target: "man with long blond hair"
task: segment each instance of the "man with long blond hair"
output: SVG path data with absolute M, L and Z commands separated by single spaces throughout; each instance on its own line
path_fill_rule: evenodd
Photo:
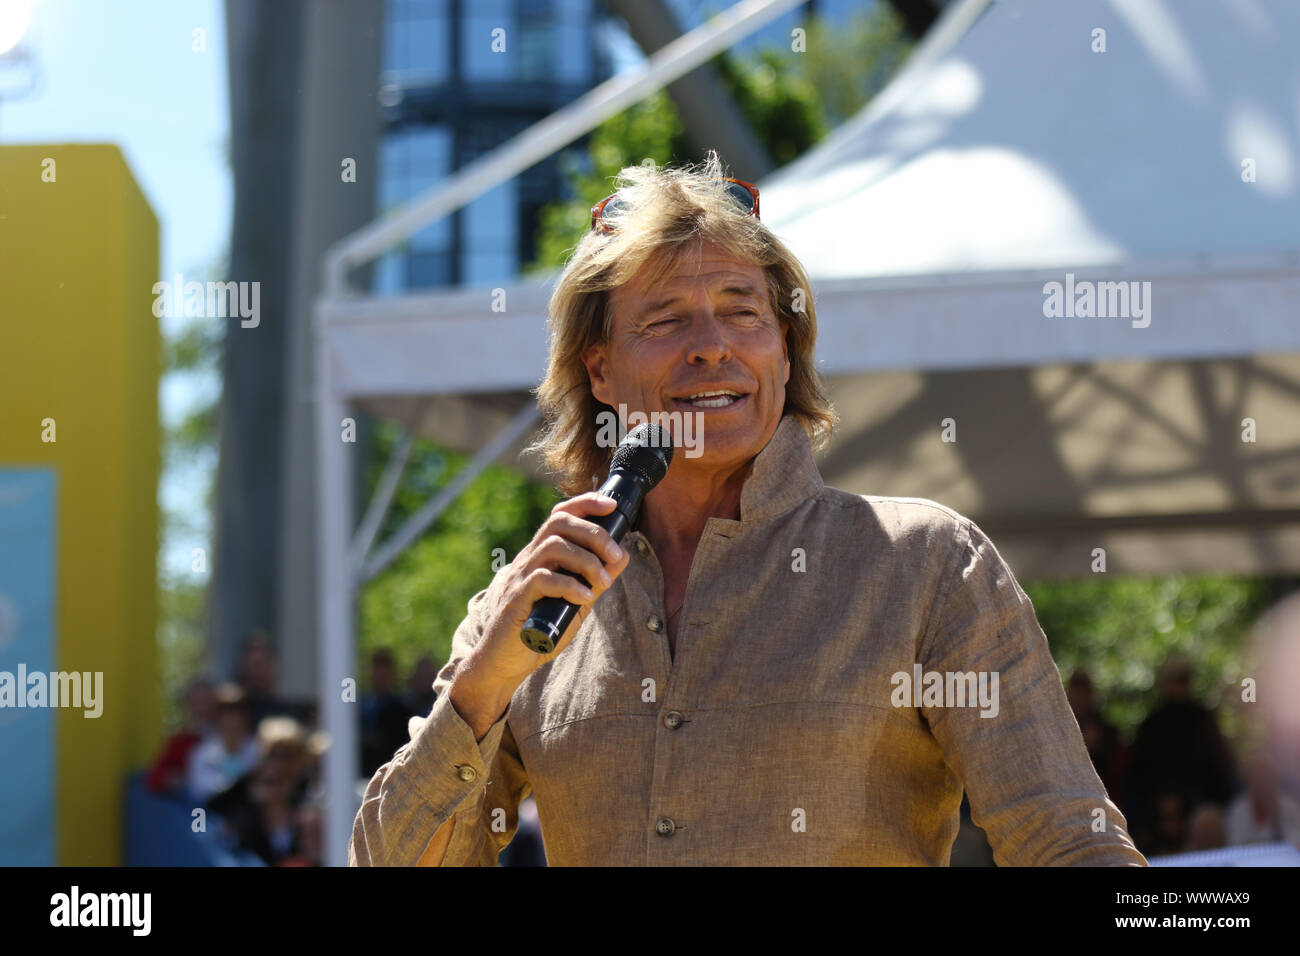
M 371 779 L 354 827 L 349 860 L 357 865 L 493 865 L 517 829 L 519 801 L 534 794 L 549 862 L 558 865 L 789 865 L 948 864 L 964 788 L 1000 864 L 1145 864 L 1093 769 L 1032 606 L 987 537 L 968 519 L 931 500 L 856 495 L 825 486 L 813 458 L 837 421 L 814 366 L 817 315 L 804 268 L 761 221 L 757 187 L 727 176 L 712 152 L 699 167 L 623 169 L 616 192 L 593 208 L 591 230 L 579 243 L 550 300 L 550 365 L 537 393 L 548 426 L 538 446 L 569 499 L 559 504 L 528 545 L 473 598 L 435 685 L 439 697 L 427 719 L 412 719 L 411 738 Z M 623 427 L 634 417 L 671 422 L 677 452 L 621 546 L 588 518 L 609 513 L 614 503 L 596 493 L 616 444 L 602 429 L 612 418 Z M 582 609 L 553 652 L 540 656 L 521 643 L 520 630 L 537 600 L 561 596 Z

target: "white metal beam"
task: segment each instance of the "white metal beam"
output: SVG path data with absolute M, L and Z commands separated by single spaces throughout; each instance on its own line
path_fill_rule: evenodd
M 1204 260 L 1029 271 L 813 281 L 813 294 L 818 316 L 818 367 L 825 375 L 891 369 L 939 370 L 1117 359 L 1173 359 L 1244 356 L 1266 352 L 1300 352 L 1300 264 L 1284 256 L 1249 265 Z M 526 390 L 535 386 L 545 371 L 547 302 L 540 285 L 508 288 L 509 313 L 487 314 L 487 294 L 479 291 L 329 303 L 337 316 L 328 329 L 338 384 L 349 396 L 459 394 Z M 1065 282 L 1068 271 L 1076 282 L 1150 282 L 1150 324 L 1139 329 L 1127 318 L 1045 317 L 1045 283 Z
M 610 117 L 685 74 L 806 0 L 743 0 L 654 53 L 639 70 L 613 77 L 583 96 L 528 128 L 503 146 L 472 161 L 439 184 L 388 215 L 335 243 L 325 256 L 325 294 L 336 298 L 347 293 L 347 270 L 373 260 L 398 243 L 565 147 Z
M 360 525 L 349 546 L 347 566 L 353 577 L 357 575 L 387 513 L 397 489 L 413 443 L 413 435 L 408 431 L 404 431 L 397 445 L 393 448 L 377 487 Z
M 381 545 L 361 569 L 359 576 L 361 582 L 369 581 L 380 573 L 451 505 L 466 487 L 499 456 L 540 419 L 540 410 L 535 403 L 521 409 L 512 420 L 478 451 L 468 464 L 442 489 L 435 495 L 390 538 Z
M 352 524 L 351 463 L 341 437 L 340 423 L 346 412 L 346 400 L 337 393 L 331 376 L 322 317 L 318 310 L 315 317 L 314 356 L 316 375 L 314 386 L 316 439 L 318 550 L 317 554 L 320 657 L 318 696 L 318 720 L 331 741 L 324 758 L 325 791 L 327 795 L 322 852 L 326 866 L 346 866 L 348 845 L 356 812 L 357 757 L 359 744 L 359 704 L 343 702 L 341 694 L 344 679 L 355 678 L 355 585 L 346 563 L 349 534 Z

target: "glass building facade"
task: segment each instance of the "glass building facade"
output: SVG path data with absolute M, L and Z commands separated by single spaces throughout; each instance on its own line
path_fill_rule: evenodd
M 446 179 L 451 173 L 589 91 L 616 71 L 636 66 L 644 59 L 621 19 L 612 15 L 603 0 L 385 0 L 377 211 L 382 214 Z M 511 280 L 533 256 L 539 208 L 563 194 L 564 182 L 559 170 L 563 150 L 424 230 L 376 263 L 372 291 L 382 295 L 446 285 L 488 285 Z M 737 43 L 735 51 L 747 54 L 765 46 L 789 49 L 791 31 L 813 12 L 836 23 L 847 22 L 880 0 L 811 0 Z M 666 0 L 685 32 L 735 0 Z M 581 139 L 569 149 L 580 153 Z
M 377 208 L 381 214 L 427 190 L 483 153 L 489 152 L 607 79 L 613 72 L 600 35 L 609 22 L 600 0 L 386 0 L 381 101 L 383 128 L 380 139 Z M 539 208 L 562 194 L 559 156 L 552 156 L 417 234 L 378 262 L 373 278 L 374 291 L 381 294 L 448 285 L 484 285 L 509 280 L 532 258 Z

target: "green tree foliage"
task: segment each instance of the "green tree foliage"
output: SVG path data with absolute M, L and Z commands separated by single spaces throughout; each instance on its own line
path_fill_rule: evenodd
M 187 683 L 205 670 L 205 657 L 207 576 L 170 575 L 163 568 L 159 573 L 158 597 L 159 678 L 161 682 L 163 717 L 166 728 L 180 728 L 188 718 L 182 698 Z
M 710 62 L 755 135 L 779 167 L 796 159 L 856 112 L 887 82 L 911 50 L 900 20 L 888 4 L 877 4 L 845 26 L 828 25 L 816 17 L 810 19 L 802 53 L 788 48 L 768 48 L 742 55 L 723 53 Z M 677 165 L 702 159 L 691 154 L 680 116 L 668 93 L 662 89 L 602 123 L 587 137 L 586 148 L 566 152 L 560 162 L 569 184 L 569 196 L 546 205 L 540 214 L 536 259 L 523 270 L 527 275 L 561 268 L 590 225 L 590 207 L 611 192 L 616 175 L 623 166 L 651 161 L 658 165 Z
M 1160 697 L 1154 679 L 1161 662 L 1177 651 L 1196 664 L 1193 694 L 1208 706 L 1231 703 L 1232 695 L 1239 697 L 1241 677 L 1250 675 L 1246 633 L 1267 604 L 1271 593 L 1265 581 L 1217 575 L 1161 577 L 1117 577 L 1098 575 L 1085 579 L 1024 583 L 1064 679 L 1081 667 L 1088 671 L 1107 720 L 1131 734 Z M 1221 727 L 1231 736 L 1240 736 L 1246 729 L 1238 725 L 1238 709 L 1227 705 L 1221 710 Z
M 430 654 L 440 665 L 449 655 L 452 634 L 465 615 L 468 599 L 492 580 L 494 557 L 498 567 L 514 558 L 561 498 L 552 488 L 530 481 L 516 470 L 493 466 L 477 477 L 425 535 L 363 589 L 360 600 L 359 649 L 363 666 L 373 650 L 385 646 L 393 651 L 400 674 L 405 675 L 421 655 Z M 405 475 L 377 540 L 384 541 L 460 471 L 470 459 L 423 441 L 414 442 Z M 389 453 L 399 438 L 396 426 L 381 423 L 376 430 L 376 451 L 366 483 L 371 490 L 376 486 Z M 368 682 L 368 665 L 359 670 Z
M 609 119 L 590 134 L 586 152 L 571 150 L 561 156 L 560 165 L 567 179 L 571 198 L 549 203 L 540 210 L 536 259 L 522 270 L 527 274 L 546 273 L 563 266 L 590 225 L 590 207 L 611 192 L 613 179 L 623 166 L 649 160 L 661 165 L 686 154 L 686 143 L 680 118 L 666 92 L 660 90 Z
M 221 355 L 223 322 L 203 317 L 190 319 L 175 335 L 164 342 L 164 375 L 186 375 L 212 373 L 219 367 Z M 184 464 L 197 454 L 215 449 L 219 400 L 198 401 L 175 426 L 167 428 L 163 435 L 168 465 Z
M 167 507 L 160 497 L 160 551 L 158 565 L 158 634 L 164 721 L 169 728 L 179 727 L 186 718 L 181 698 L 186 682 L 204 670 L 204 651 L 207 634 L 206 596 L 210 573 L 178 573 L 169 569 L 162 557 L 179 536 L 197 537 L 204 527 L 201 516 L 204 511 L 211 512 L 216 458 L 219 396 L 200 397 L 178 422 L 163 427 L 162 452 L 164 476 L 198 469 L 201 497 L 195 507 L 182 510 Z M 164 383 L 178 379 L 215 378 L 220 362 L 224 323 L 203 317 L 189 319 L 178 331 L 164 338 Z M 209 274 L 224 275 L 224 264 L 212 267 Z

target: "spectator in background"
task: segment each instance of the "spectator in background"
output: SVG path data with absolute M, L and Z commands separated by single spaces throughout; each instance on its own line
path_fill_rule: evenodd
M 272 717 L 263 721 L 258 733 L 265 759 L 279 760 L 288 778 L 292 802 L 296 808 L 305 800 L 311 781 L 311 756 L 308 749 L 307 736 L 301 724 L 291 718 L 283 717 Z
M 534 798 L 531 794 L 520 802 L 518 812 L 518 826 L 515 838 L 511 842 L 500 854 L 498 865 L 506 867 L 544 867 L 548 866 L 545 854 L 539 815 Z
M 1227 843 L 1227 834 L 1223 810 L 1215 803 L 1204 803 L 1195 808 L 1191 814 L 1187 829 L 1187 840 L 1182 852 L 1196 852 L 1223 848 Z
M 1138 844 L 1143 854 L 1149 858 L 1183 852 L 1187 843 L 1188 830 L 1187 807 L 1182 791 L 1175 787 L 1167 787 L 1156 792 L 1152 801 L 1150 821 Z
M 322 843 L 323 815 L 319 806 L 314 801 L 301 807 L 298 812 L 298 828 L 299 838 L 297 852 L 287 858 L 280 861 L 277 865 L 287 867 L 318 867 L 323 865 Z
M 298 717 L 293 706 L 279 698 L 277 691 L 277 664 L 268 635 L 262 629 L 253 629 L 249 634 L 242 653 L 238 682 L 246 694 L 252 727 L 257 728 L 263 719 L 273 716 Z
M 249 785 L 252 811 L 243 815 L 234 825 L 239 848 L 257 855 L 269 866 L 277 865 L 301 853 L 298 810 L 293 801 L 293 782 L 290 769 L 281 758 L 268 756 L 258 767 Z
M 361 776 L 371 776 L 381 766 L 389 761 L 397 750 L 409 740 L 408 720 L 410 716 L 407 703 L 398 695 L 395 664 L 391 652 L 384 647 L 373 652 L 371 660 L 371 692 L 362 699 L 361 730 L 362 760 Z
M 193 680 L 187 685 L 184 697 L 187 717 L 185 725 L 167 739 L 161 753 L 150 770 L 146 782 L 150 792 L 161 795 L 166 794 L 184 796 L 187 785 L 188 762 L 190 755 L 203 739 L 215 731 L 217 704 L 213 686 L 207 678 L 200 677 Z
M 964 791 L 959 811 L 959 828 L 952 847 L 949 865 L 953 867 L 991 867 L 996 865 L 990 843 L 984 830 L 973 822 L 968 795 Z
M 216 690 L 217 707 L 216 730 L 191 751 L 188 762 L 187 779 L 190 795 L 199 805 L 206 805 L 210 798 L 225 790 L 257 764 L 260 754 L 257 740 L 251 733 L 248 705 L 241 689 L 234 685 L 224 685 Z
M 1226 817 L 1226 843 L 1233 846 L 1281 841 L 1283 837 L 1278 800 L 1278 777 L 1273 759 L 1267 752 L 1257 751 L 1249 756 L 1243 763 L 1244 790 L 1230 804 Z
M 262 721 L 258 728 L 257 736 L 260 761 L 227 788 L 210 799 L 207 805 L 210 811 L 222 817 L 230 826 L 232 832 L 243 828 L 248 817 L 257 808 L 253 793 L 253 785 L 262 766 L 268 761 L 277 762 L 289 778 L 291 789 L 291 802 L 296 806 L 304 800 L 310 783 L 311 764 L 305 732 L 298 722 L 289 717 L 269 717 Z
M 436 697 L 433 687 L 437 674 L 437 668 L 432 658 L 424 654 L 417 661 L 409 682 L 408 701 L 408 709 L 411 716 L 429 717 Z
M 1300 694 L 1295 693 L 1300 684 L 1300 593 L 1293 593 L 1270 608 L 1256 624 L 1251 641 L 1259 663 L 1258 704 L 1266 734 L 1267 746 L 1277 778 L 1276 795 L 1281 831 L 1285 841 L 1300 850 Z
M 1086 670 L 1079 668 L 1074 671 L 1067 685 L 1067 699 L 1078 723 L 1092 762 L 1109 795 L 1118 802 L 1122 797 L 1128 753 L 1117 729 L 1103 718 L 1100 705 L 1095 698 L 1093 683 Z
M 307 760 L 306 775 L 309 782 L 307 787 L 305 799 L 309 802 L 323 803 L 325 796 L 323 776 L 323 759 L 329 748 L 330 737 L 325 731 L 315 730 L 307 736 Z
M 209 810 L 221 818 L 227 838 L 241 849 L 255 854 L 270 866 L 299 852 L 297 841 L 299 809 L 305 801 L 311 782 L 312 760 L 303 726 L 289 717 L 268 717 L 258 726 L 258 739 L 262 756 L 257 766 L 225 791 L 213 797 L 209 803 Z
M 1134 744 L 1132 778 L 1136 812 L 1135 839 L 1144 853 L 1179 852 L 1185 839 L 1177 838 L 1172 849 L 1167 848 L 1175 830 L 1168 817 L 1174 799 L 1182 813 L 1186 814 L 1190 808 L 1208 802 L 1224 807 L 1233 795 L 1235 780 L 1234 760 L 1218 727 L 1215 714 L 1191 697 L 1192 665 L 1182 655 L 1171 655 L 1161 668 L 1159 679 L 1164 699 L 1140 725 Z M 1158 840 L 1161 848 L 1141 842 L 1143 834 L 1148 841 Z M 1178 830 L 1187 826 L 1185 816 Z

